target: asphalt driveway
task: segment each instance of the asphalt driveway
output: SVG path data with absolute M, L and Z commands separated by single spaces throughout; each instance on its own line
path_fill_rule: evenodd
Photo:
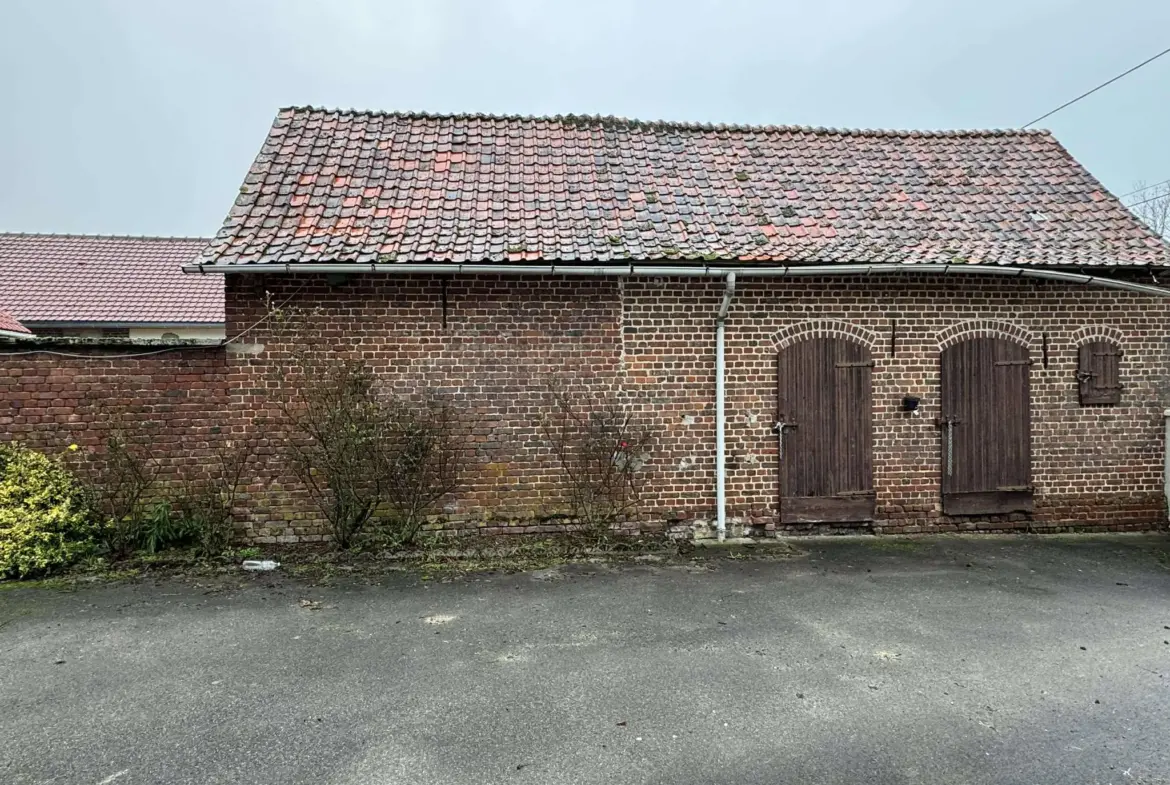
M 383 586 L 318 589 L 270 576 L 249 577 L 239 586 L 200 587 L 189 581 L 96 588 L 72 593 L 25 589 L 0 591 L 0 782 L 140 785 L 148 783 L 1042 783 L 1170 783 L 1170 537 L 1136 535 L 1109 537 L 816 540 L 797 544 L 807 554 L 789 559 L 703 559 L 619 567 L 586 565 L 512 576 L 484 576 L 436 585 L 405 579 Z

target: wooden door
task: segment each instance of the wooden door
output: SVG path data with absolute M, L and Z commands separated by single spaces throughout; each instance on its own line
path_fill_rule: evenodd
M 871 377 L 874 364 L 867 347 L 839 338 L 812 338 L 781 349 L 778 358 L 778 387 L 777 432 L 780 482 L 780 519 L 782 523 L 825 523 L 871 521 L 874 516 Z
M 941 410 L 939 420 L 942 448 L 942 496 L 944 513 L 958 515 L 989 514 L 1033 510 L 1033 496 L 1031 482 L 1029 378 L 1031 362 L 1027 348 L 1006 340 L 991 338 L 974 338 L 949 347 L 941 354 Z

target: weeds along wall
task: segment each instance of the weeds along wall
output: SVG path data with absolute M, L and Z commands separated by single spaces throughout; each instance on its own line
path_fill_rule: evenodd
M 325 276 L 248 274 L 226 277 L 227 335 L 244 334 L 225 348 L 184 348 L 146 357 L 122 358 L 133 346 L 63 347 L 71 356 L 23 354 L 25 343 L 0 346 L 0 440 L 18 440 L 51 452 L 74 443 L 97 452 L 114 426 L 139 435 L 160 455 L 162 482 L 200 474 L 220 440 L 245 441 L 257 448 L 236 511 L 241 540 L 262 542 L 322 539 L 321 514 L 288 467 L 288 439 L 273 403 L 296 352 L 305 349 L 367 361 L 385 388 L 403 396 L 444 395 L 461 406 L 467 461 L 462 489 L 443 501 L 436 527 L 488 533 L 557 531 L 566 524 L 565 484 L 542 422 L 550 412 L 549 382 L 592 400 L 620 399 L 655 429 L 639 516 L 630 526 L 709 536 L 714 515 L 714 319 L 724 287 L 720 280 L 357 275 L 334 281 Z M 805 532 L 818 528 L 777 526 L 778 460 L 774 433 L 778 349 L 812 335 L 845 336 L 868 347 L 873 359 L 873 457 L 877 531 L 1136 529 L 1162 525 L 1163 409 L 1170 404 L 1170 314 L 1164 300 L 1044 281 L 905 277 L 862 279 L 740 280 L 727 324 L 728 512 L 732 533 Z M 977 335 L 1006 336 L 1029 347 L 1035 513 L 982 517 L 947 517 L 940 504 L 939 354 L 950 342 Z M 1081 406 L 1076 382 L 1078 346 L 1102 338 L 1121 348 L 1122 402 L 1109 406 Z M 304 317 L 300 335 L 269 315 L 272 306 Z M 898 407 L 904 395 L 920 396 L 922 415 L 909 417 Z

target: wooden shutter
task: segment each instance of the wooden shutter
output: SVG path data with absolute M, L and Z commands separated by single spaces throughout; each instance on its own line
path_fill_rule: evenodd
M 1121 350 L 1110 342 L 1092 342 L 1081 346 L 1079 350 L 1079 362 L 1077 375 L 1081 405 L 1106 404 L 1118 404 L 1121 400 L 1121 387 L 1119 379 L 1119 370 Z

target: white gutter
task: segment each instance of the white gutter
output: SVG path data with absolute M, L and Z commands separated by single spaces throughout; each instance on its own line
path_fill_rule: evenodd
M 35 334 L 28 332 L 19 332 L 0 329 L 0 338 L 5 338 L 17 340 L 26 340 L 36 338 Z
M 344 274 L 372 273 L 405 275 L 414 274 L 543 275 L 641 277 L 725 277 L 732 272 L 741 277 L 778 277 L 872 275 L 899 273 L 941 275 L 980 275 L 1054 280 L 1083 285 L 1116 289 L 1158 297 L 1170 297 L 1170 289 L 1086 274 L 1010 266 L 970 264 L 898 263 L 804 265 L 758 265 L 730 266 L 702 265 L 678 267 L 627 264 L 583 265 L 547 264 L 538 265 L 472 264 L 343 263 L 327 264 L 306 263 L 206 264 L 184 264 L 183 272 L 211 274 L 276 273 L 313 273 Z
M 717 496 L 717 537 L 720 542 L 724 541 L 726 534 L 726 487 L 725 434 L 725 323 L 735 291 L 736 272 L 728 272 L 725 279 L 725 290 L 716 321 L 716 464 Z

